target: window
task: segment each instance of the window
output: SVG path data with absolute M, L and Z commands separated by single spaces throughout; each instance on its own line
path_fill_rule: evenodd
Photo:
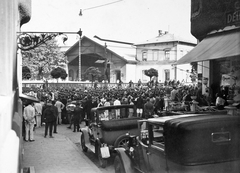
M 154 146 L 159 147 L 163 149 L 164 149 L 164 139 L 163 132 L 164 130 L 162 126 L 157 124 L 149 124 L 149 134 L 150 144 Z
M 153 50 L 153 61 L 157 61 L 158 59 L 158 50 Z
M 165 53 L 165 60 L 169 60 L 170 58 L 170 50 L 166 50 Z
M 170 79 L 170 70 L 169 69 L 165 69 L 164 71 L 165 77 L 165 81 L 171 80 Z
M 142 53 L 142 59 L 143 61 L 147 61 L 147 52 L 145 51 L 143 52 Z

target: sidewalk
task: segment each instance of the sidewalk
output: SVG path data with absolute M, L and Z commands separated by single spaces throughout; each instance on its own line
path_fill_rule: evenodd
M 67 125 L 58 125 L 58 134 L 53 134 L 54 138 L 44 138 L 44 126 L 35 130 L 35 136 L 34 134 L 35 142 L 25 142 L 25 140 L 23 144 L 24 150 L 22 168 L 27 167 L 34 167 L 36 173 L 77 173 L 81 172 L 88 173 L 102 173 L 98 167 L 87 158 L 84 154 L 68 137 L 75 140 L 75 141 L 80 142 L 80 134 L 82 133 L 77 132 L 73 133 L 69 128 L 67 131 Z M 70 133 L 67 136 L 66 133 Z

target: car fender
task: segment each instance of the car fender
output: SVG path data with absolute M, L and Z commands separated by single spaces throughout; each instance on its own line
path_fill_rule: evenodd
M 83 127 L 85 128 L 81 128 L 81 131 L 84 136 L 85 141 L 85 145 L 86 144 L 90 143 L 89 139 L 88 128 L 89 127 Z
M 133 173 L 135 172 L 133 168 L 132 170 L 132 165 L 131 161 L 132 162 L 128 155 L 125 153 L 125 149 L 123 148 L 115 148 L 115 151 L 120 158 L 122 162 L 126 173 Z

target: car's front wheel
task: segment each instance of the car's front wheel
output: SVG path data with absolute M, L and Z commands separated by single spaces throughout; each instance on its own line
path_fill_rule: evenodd
M 115 173 L 126 173 L 124 167 L 124 166 L 119 156 L 117 155 L 114 160 L 114 165 Z

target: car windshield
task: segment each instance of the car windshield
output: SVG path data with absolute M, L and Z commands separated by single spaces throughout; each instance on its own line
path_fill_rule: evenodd
M 120 119 L 136 117 L 136 114 L 133 108 L 129 107 L 123 107 L 118 109 L 111 107 L 107 108 L 106 106 L 106 109 L 102 110 L 98 110 L 99 120 L 104 121 L 112 120 L 116 119 Z

